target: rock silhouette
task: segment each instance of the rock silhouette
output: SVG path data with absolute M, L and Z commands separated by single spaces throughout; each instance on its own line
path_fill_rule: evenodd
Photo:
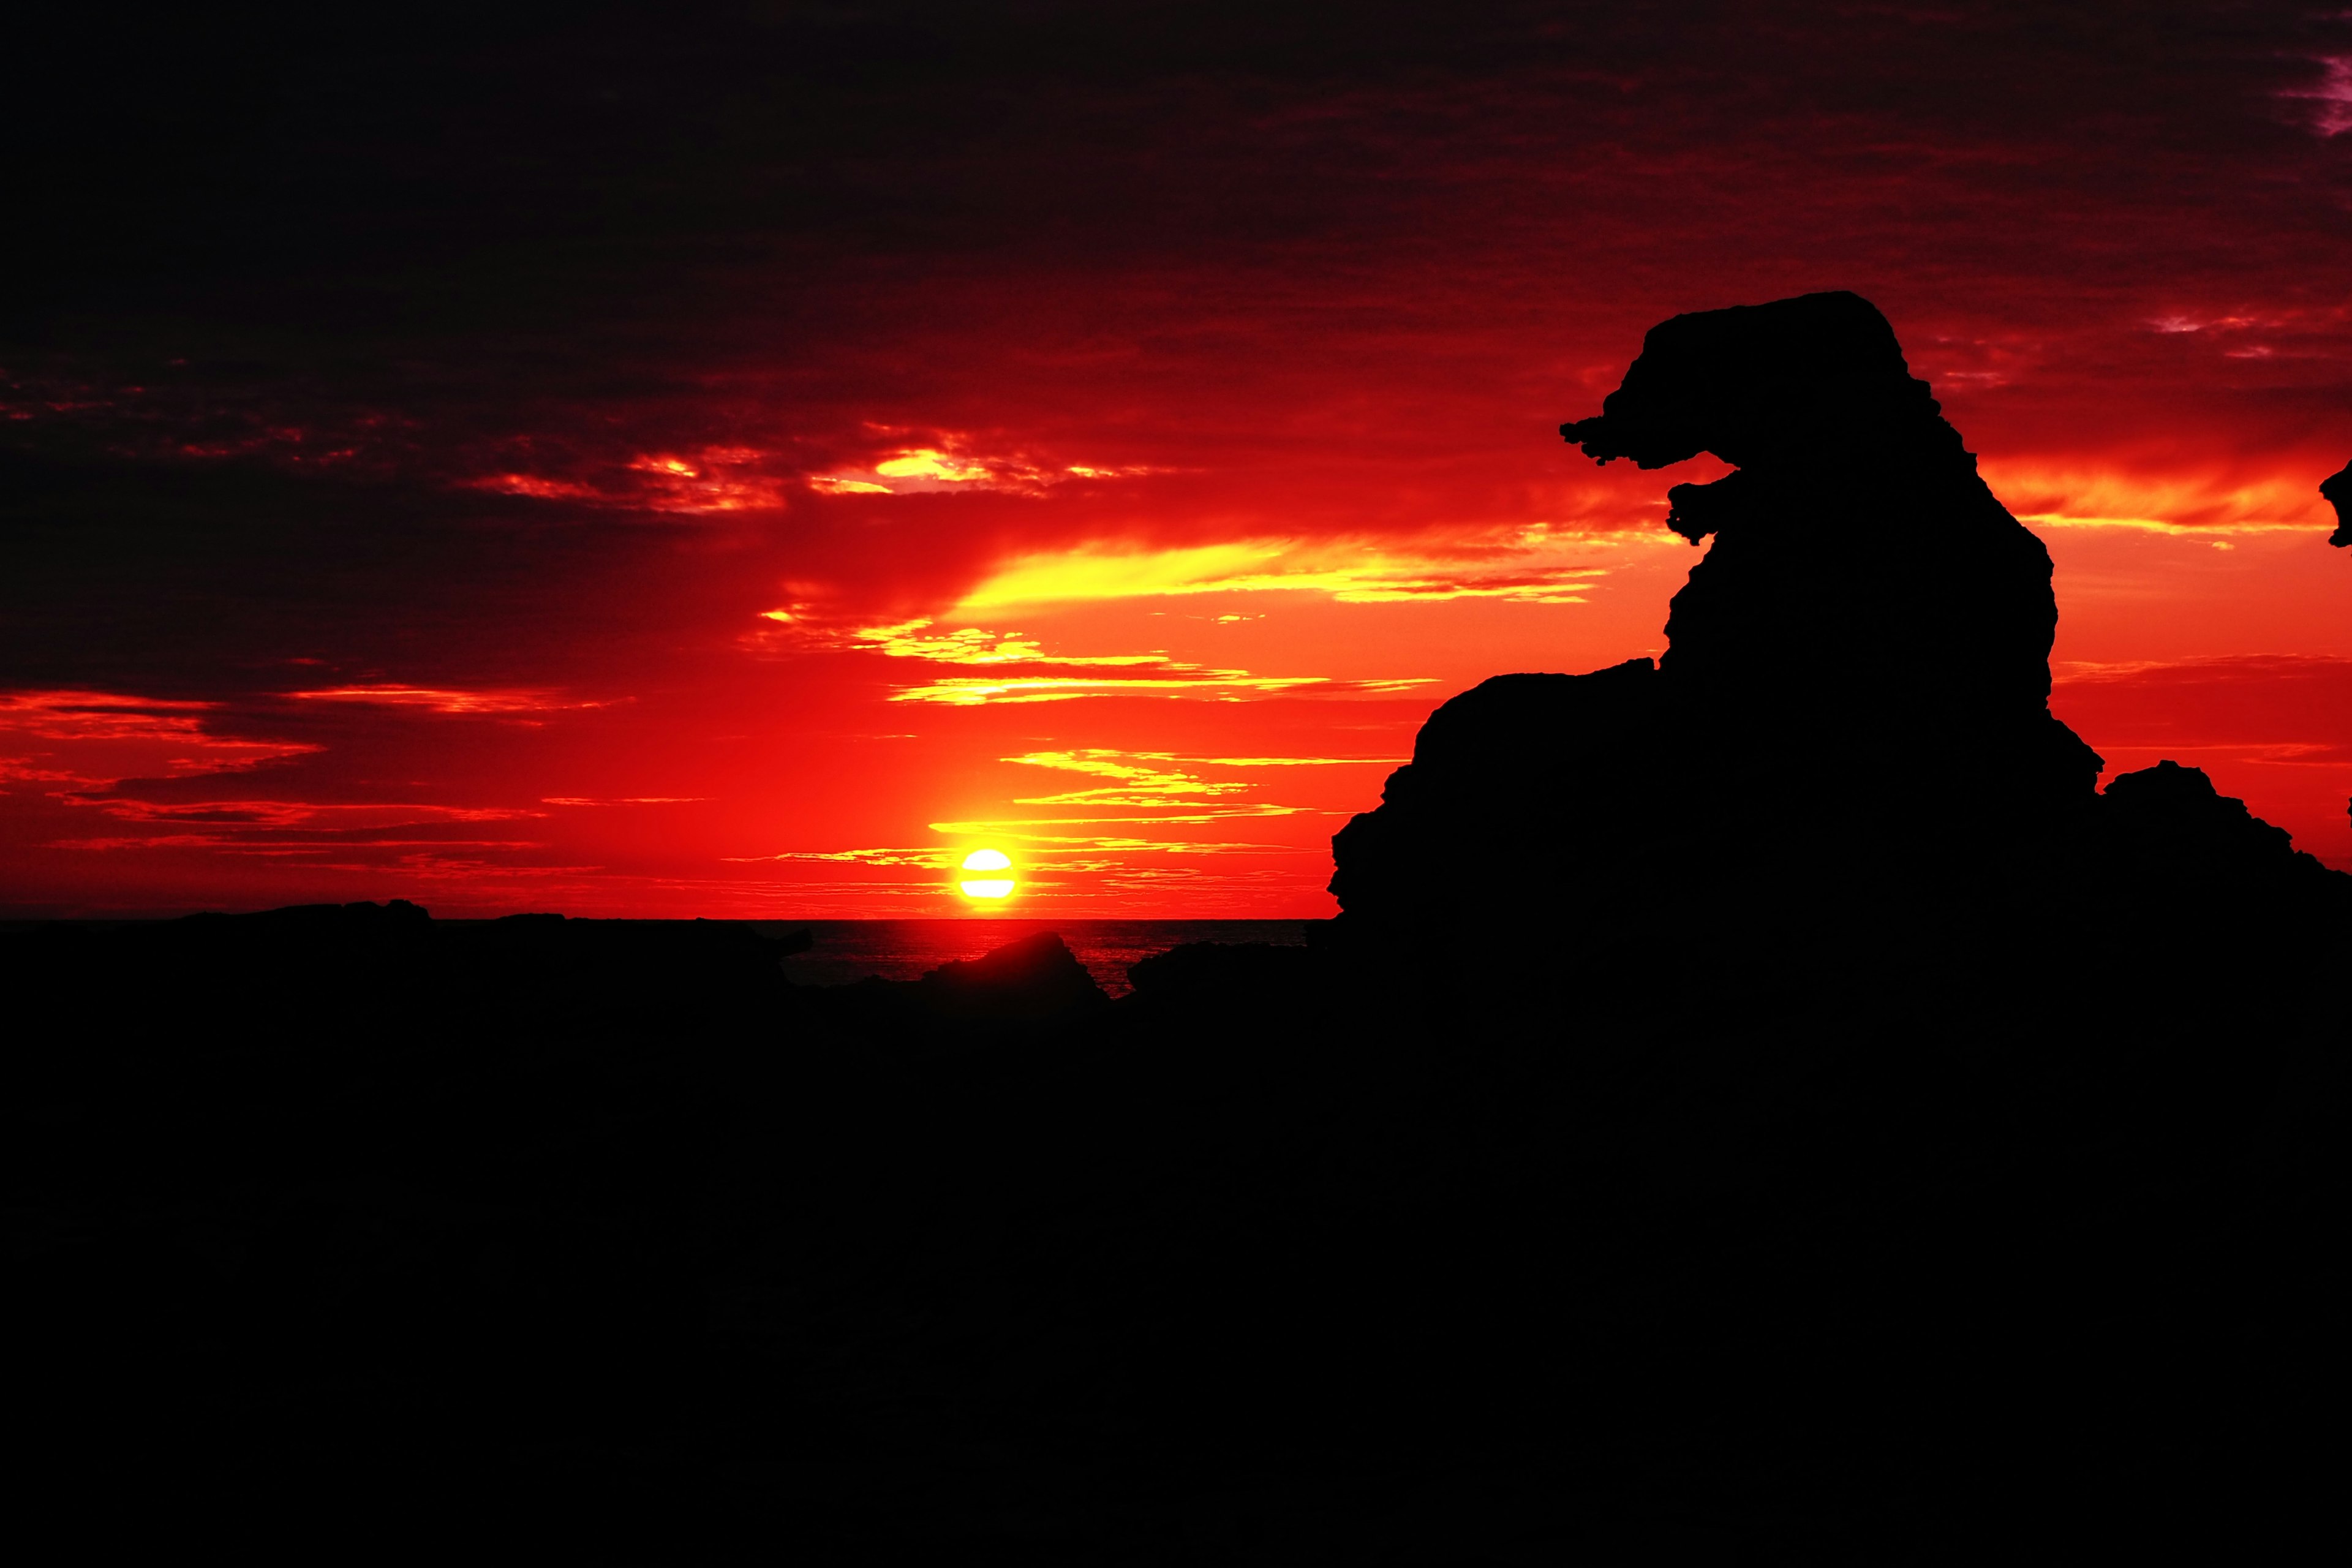
M 2242 800 L 2220 795 L 2203 771 L 2165 760 L 2150 768 L 2116 777 L 2104 792 L 2102 817 L 2109 840 L 2134 862 L 2139 882 L 2156 884 L 2176 900 L 2192 900 L 2202 908 L 2240 908 L 2258 919 L 2263 910 L 2294 912 L 2311 905 L 2343 907 L 2346 879 L 2307 854 L 2294 850 L 2290 834 L 2252 816 Z
M 2352 546 L 2352 463 L 2322 482 L 2319 493 L 2334 506 L 2339 525 L 2330 538 L 2329 544 L 2340 547 Z
M 2116 812 L 2095 792 L 2104 762 L 2047 710 L 2056 614 L 2047 550 L 2000 505 L 1874 306 L 1840 291 L 1675 317 L 1655 328 L 1601 415 L 1560 427 L 1591 458 L 1659 468 L 1709 451 L 1738 468 L 1715 483 L 1671 488 L 1669 526 L 1709 549 L 1672 602 L 1666 654 L 1591 674 L 1497 676 L 1432 715 L 1376 808 L 1335 837 L 1332 890 L 1357 941 L 1415 941 L 1486 919 L 1591 941 L 1599 928 L 1643 927 L 1660 942 L 1702 952 L 1727 921 L 1744 923 L 1743 943 L 1821 940 L 1827 923 L 1874 924 L 1888 900 L 1931 918 L 2010 918 L 2026 904 L 2100 900 L 2113 881 Z M 2157 854 L 2133 815 L 2133 855 Z
M 918 983 L 925 1004 L 933 1011 L 949 1017 L 1034 1022 L 1107 1004 L 1108 998 L 1056 933 L 1045 931 L 995 949 L 977 959 L 950 963 L 926 973 Z

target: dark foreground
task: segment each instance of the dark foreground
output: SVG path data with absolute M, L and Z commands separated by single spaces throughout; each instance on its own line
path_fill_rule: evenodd
M 2073 952 L 1919 925 L 1693 963 L 1640 944 L 1559 960 L 1544 986 L 1499 996 L 1348 950 L 1187 949 L 1139 966 L 1136 994 L 1110 1004 L 1052 941 L 923 984 L 813 992 L 782 983 L 783 946 L 737 926 L 519 920 L 440 926 L 410 907 L 359 905 L 107 931 L 58 927 L 0 941 L 10 996 L 11 1422 L 37 1455 L 25 1496 L 66 1512 L 90 1542 L 138 1533 L 343 1551 L 459 1517 L 676 1561 L 760 1542 L 761 1555 L 815 1562 L 1452 1564 L 1725 1560 L 1984 1561 L 2210 1532 L 2257 1561 L 2309 1522 L 2332 1478 L 2343 1215 L 2322 1176 L 2339 1154 L 2346 933 L 2144 942 L 2162 913 Z

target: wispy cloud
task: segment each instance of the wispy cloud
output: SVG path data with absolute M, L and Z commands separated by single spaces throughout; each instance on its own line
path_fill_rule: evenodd
M 599 708 L 606 705 L 596 701 L 566 700 L 545 689 L 519 688 L 475 689 L 417 687 L 388 684 L 353 685 L 286 692 L 282 695 L 295 700 L 354 703 L 399 708 L 419 708 L 447 714 L 490 714 Z
M 245 771 L 267 763 L 315 752 L 320 748 L 307 742 L 256 739 L 217 732 L 219 703 L 159 699 L 82 689 L 46 689 L 0 693 L 0 734 L 58 744 L 6 759 L 6 776 L 27 782 L 67 782 L 95 788 L 132 773 L 173 777 Z
M 477 475 L 458 481 L 462 488 L 548 501 L 572 501 L 602 508 L 688 515 L 782 510 L 786 505 L 784 479 L 773 471 L 770 454 L 751 447 L 711 447 L 687 455 L 658 451 L 587 464 L 581 471 L 565 475 L 509 470 Z
M 218 707 L 213 702 L 158 700 L 89 690 L 61 689 L 54 690 L 21 690 L 0 695 L 0 730 L 61 740 L 166 739 L 206 740 L 201 715 Z
M 1045 458 L 1020 448 L 998 449 L 990 438 L 959 431 L 932 431 L 919 437 L 909 429 L 868 426 L 870 434 L 884 438 L 858 459 L 807 477 L 807 483 L 819 493 L 842 496 L 896 495 L 986 490 L 1037 495 L 1074 482 L 1102 482 L 1139 478 L 1168 470 L 1150 465 L 1117 465 L 1098 460 L 1070 462 Z
M 1213 696 L 1227 700 L 1301 693 L 1323 696 L 1391 694 L 1431 683 L 1426 678 L 1378 680 L 1347 680 L 1320 677 L 1260 677 L 1240 670 L 1202 670 L 1198 675 L 1126 678 L 1044 677 L 990 679 L 983 678 L 950 678 L 897 691 L 891 700 L 971 707 L 989 703 L 1042 702 L 1105 696 Z
M 2305 112 L 2311 128 L 2323 138 L 2331 138 L 2352 130 L 2352 54 L 2316 57 L 2312 62 L 2321 68 L 2318 81 L 2280 91 L 2279 98 L 2310 105 Z
M 1022 827 L 1115 825 L 1197 826 L 1247 818 L 1289 816 L 1316 810 L 1312 808 L 1261 803 L 1235 803 L 1206 810 L 1158 814 L 1136 815 L 1009 817 L 928 823 L 932 831 L 962 836 L 996 834 Z
M 944 869 L 952 864 L 949 850 L 933 847 L 878 847 L 828 851 L 792 850 L 769 855 L 721 857 L 722 860 L 731 863 L 790 862 L 793 861 L 862 865 L 873 867 L 920 867 Z
M 341 837 L 309 839 L 235 836 L 211 833 L 184 833 L 140 837 L 100 837 L 58 840 L 51 847 L 97 852 L 157 848 L 189 849 L 268 858 L 308 858 L 349 854 L 360 850 L 425 850 L 439 855 L 454 849 L 512 852 L 544 848 L 539 841 L 450 838 L 433 839 Z
M 372 832 L 385 826 L 432 822 L 483 822 L 541 817 L 545 813 L 519 808 L 449 806 L 412 803 L 357 802 L 311 802 L 278 799 L 236 799 L 188 802 L 163 802 L 128 796 L 78 796 L 73 803 L 93 806 L 118 819 L 157 823 L 184 822 L 278 828 L 333 822 L 364 822 Z
M 612 500 L 594 487 L 582 482 L 517 472 L 506 472 L 478 477 L 464 481 L 466 488 L 545 500 L 572 500 L 595 501 Z
M 787 607 L 762 613 L 775 628 L 753 636 L 762 647 L 864 652 L 952 667 L 1035 667 L 1034 674 L 948 675 L 897 688 L 890 700 L 960 707 L 1070 700 L 1088 697 L 1148 696 L 1236 700 L 1293 694 L 1338 697 L 1394 694 L 1431 683 L 1432 678 L 1349 679 L 1315 676 L 1267 676 L 1239 668 L 1213 668 L 1153 652 L 1118 654 L 1055 652 L 1017 632 L 999 632 L 978 627 L 941 628 L 928 617 L 873 626 L 832 626 L 804 607 Z
M 1120 761 L 1126 752 L 1089 750 L 1034 752 L 1002 759 L 1012 763 L 1081 773 L 1118 781 L 1112 784 L 1038 796 L 1015 797 L 1013 804 L 1021 805 L 1076 805 L 1088 807 L 1145 807 L 1189 803 L 1197 799 L 1227 796 L 1247 792 L 1254 785 L 1239 781 L 1213 781 L 1150 761 Z
M 1987 483 L 2021 521 L 2037 528 L 2128 530 L 2168 534 L 2228 536 L 2324 531 L 2334 525 L 2315 490 L 2326 469 L 2319 467 L 2308 477 L 2273 471 L 2253 477 L 2231 474 L 2189 475 L 2060 467 L 2039 463 L 1987 459 L 1982 466 Z
M 1129 550 L 1098 547 L 1017 558 L 1001 567 L 958 603 L 960 615 L 1013 605 L 1218 593 L 1279 591 L 1320 593 L 1344 603 L 1417 602 L 1477 597 L 1552 604 L 1583 603 L 1582 594 L 1610 568 L 1591 563 L 1585 541 L 1537 524 L 1416 552 L 1392 542 L 1255 539 L 1173 549 Z
M 1139 753 L 1155 760 L 1183 762 L 1226 767 L 1313 766 L 1372 765 L 1393 767 L 1407 762 L 1409 758 L 1393 756 L 1357 757 L 1205 757 L 1183 756 L 1168 753 Z
M 975 627 L 937 631 L 931 619 L 919 618 L 894 624 L 857 628 L 837 636 L 836 645 L 882 654 L 888 657 L 922 658 L 935 662 L 978 666 L 1031 663 L 1087 668 L 1129 668 L 1170 664 L 1166 655 L 1159 652 L 1117 655 L 1084 654 L 1046 654 L 1039 643 L 1018 633 L 999 633 Z

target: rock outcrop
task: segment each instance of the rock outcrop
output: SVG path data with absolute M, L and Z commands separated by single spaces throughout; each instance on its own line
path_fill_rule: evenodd
M 955 1018 L 1034 1023 L 1075 1011 L 1103 1005 L 1109 999 L 1056 932 L 1045 931 L 994 948 L 979 958 L 949 963 L 924 973 L 916 990 L 927 1009 L 938 1016 Z
M 1737 468 L 1714 483 L 1673 486 L 1669 526 L 1709 549 L 1672 602 L 1666 654 L 1586 675 L 1520 674 L 1494 678 L 1436 710 L 1375 811 L 1355 817 L 1333 840 L 1341 931 L 1355 939 L 1423 941 L 1472 925 L 1585 942 L 1628 928 L 1688 951 L 1728 923 L 1746 928 L 1748 946 L 1802 945 L 1916 918 L 1949 926 L 2031 908 L 2098 901 L 2161 857 L 2132 800 L 2181 795 L 2171 777 L 2107 800 L 2096 794 L 2103 761 L 2047 709 L 2055 612 L 2049 553 L 1999 502 L 1875 307 L 1842 291 L 1675 317 L 1657 327 L 1600 415 L 1560 427 L 1591 458 L 1656 469 L 1708 451 Z M 2292 850 L 2242 835 L 2228 841 L 2265 865 Z M 2350 468 L 2322 488 L 2341 510 L 2352 504 Z
M 1709 550 L 1672 603 L 1666 655 L 1585 676 L 1512 675 L 1491 680 L 1438 710 L 1377 811 L 1357 818 L 1336 838 L 1334 892 L 1357 928 L 1491 913 L 1557 922 L 1584 913 L 1655 915 L 1668 890 L 1743 880 L 1786 892 L 1822 879 L 1843 885 L 1920 860 L 1967 861 L 2094 797 L 2101 760 L 2047 710 L 2055 612 L 2048 552 L 1995 499 L 1877 310 L 1849 292 L 1676 317 L 1657 328 L 1600 416 L 1561 427 L 1590 457 L 1656 468 L 1709 451 L 1738 468 L 1713 484 L 1673 487 L 1669 525 Z
M 2347 467 L 2322 482 L 2319 493 L 2333 505 L 2337 516 L 2338 526 L 2329 540 L 2330 544 L 2339 547 L 2352 546 L 2352 463 L 2347 463 Z

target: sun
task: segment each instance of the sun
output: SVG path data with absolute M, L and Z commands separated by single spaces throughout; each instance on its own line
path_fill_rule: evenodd
M 982 873 L 978 876 L 968 876 L 959 884 L 965 897 L 982 901 L 999 900 L 1010 896 L 1015 886 L 1015 880 L 1010 874 L 1013 861 L 1003 851 L 992 848 L 981 848 L 969 853 L 961 863 L 965 873 Z

